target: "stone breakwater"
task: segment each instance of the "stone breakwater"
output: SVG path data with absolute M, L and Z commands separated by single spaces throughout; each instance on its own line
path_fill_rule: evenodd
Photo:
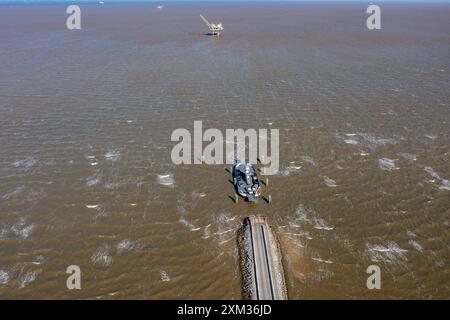
M 280 247 L 275 235 L 270 227 L 267 223 L 267 218 L 260 216 L 252 216 L 245 219 L 242 226 L 238 231 L 238 243 L 241 273 L 242 275 L 242 291 L 244 298 L 251 300 L 283 300 L 287 299 L 287 294 L 282 263 Z

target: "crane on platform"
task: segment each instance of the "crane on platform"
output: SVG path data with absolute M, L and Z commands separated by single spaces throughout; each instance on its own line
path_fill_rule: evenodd
M 202 15 L 200 14 L 201 19 L 203 20 L 208 27 L 210 31 L 210 34 L 215 35 L 220 35 L 221 31 L 225 30 L 224 29 L 223 26 L 221 22 L 216 23 L 210 22 Z

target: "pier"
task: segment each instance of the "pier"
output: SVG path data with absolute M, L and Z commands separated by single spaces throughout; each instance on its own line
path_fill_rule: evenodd
M 263 216 L 250 216 L 244 220 L 243 226 L 238 234 L 238 240 L 240 256 L 240 262 L 243 279 L 243 293 L 246 298 L 252 300 L 287 300 L 287 293 L 279 246 L 276 237 L 267 222 L 267 218 Z

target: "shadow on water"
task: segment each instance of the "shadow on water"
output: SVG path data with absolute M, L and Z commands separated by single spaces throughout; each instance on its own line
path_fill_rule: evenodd
M 219 40 L 222 39 L 222 35 L 215 34 L 210 32 L 202 34 L 205 36 L 208 36 L 215 40 Z

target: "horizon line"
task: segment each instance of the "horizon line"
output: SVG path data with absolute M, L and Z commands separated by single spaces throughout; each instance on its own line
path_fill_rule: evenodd
M 169 3 L 184 3 L 207 2 L 211 3 L 226 2 L 243 2 L 266 3 L 270 2 L 273 3 L 299 2 L 310 3 L 334 3 L 338 2 L 343 3 L 359 3 L 376 4 L 389 3 L 393 4 L 398 3 L 421 3 L 425 4 L 440 3 L 450 3 L 450 0 L 378 0 L 308 0 L 167 0 L 163 1 L 157 0 L 102 0 L 103 4 L 112 3 L 158 3 L 162 4 Z M 74 4 L 79 3 L 99 3 L 101 0 L 0 0 L 0 3 L 17 4 L 39 4 L 44 3 L 48 4 L 53 3 L 55 4 L 60 3 L 70 3 Z

